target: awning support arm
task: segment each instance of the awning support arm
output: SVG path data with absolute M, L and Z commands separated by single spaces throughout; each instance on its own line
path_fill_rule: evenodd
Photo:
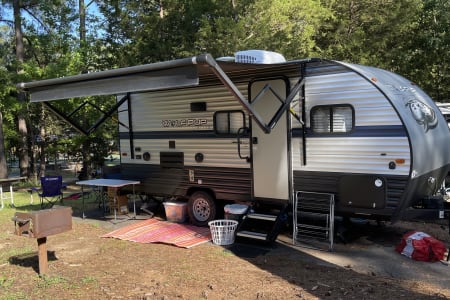
M 89 133 L 77 124 L 73 122 L 69 119 L 67 115 L 62 112 L 54 106 L 48 102 L 42 102 L 47 108 L 63 120 L 78 131 L 80 133 L 86 135 Z
M 260 128 L 266 133 L 270 133 L 270 129 L 264 122 L 260 115 L 256 112 L 248 101 L 234 84 L 231 80 L 221 68 L 211 55 L 207 54 L 207 55 L 198 56 L 197 58 L 198 62 L 207 64 L 218 78 L 240 103 L 247 112 L 253 119 Z
M 273 117 L 267 125 L 260 115 L 256 111 L 253 107 L 251 103 L 245 98 L 236 86 L 210 55 L 197 56 L 197 62 L 206 64 L 211 67 L 211 68 L 214 73 L 224 85 L 233 95 L 240 103 L 247 112 L 253 119 L 256 124 L 266 133 L 270 133 L 284 113 L 289 107 L 291 103 L 305 83 L 304 79 L 299 80 L 291 91 L 288 96 L 284 102 L 279 97 L 279 99 L 283 104 L 279 108 Z M 271 88 L 265 88 L 265 91 L 269 89 Z
M 114 112 L 127 100 L 129 100 L 129 93 L 128 93 L 118 101 L 110 110 L 106 112 L 97 106 L 91 103 L 90 104 L 95 108 L 100 111 L 104 114 L 100 119 L 98 119 L 96 123 L 88 129 L 88 133 L 90 133 L 93 131 L 104 122 L 107 118 L 111 117 Z M 115 120 L 121 125 L 128 129 L 128 126 L 117 120 Z
M 97 128 L 120 107 L 123 103 L 129 99 L 129 94 L 127 94 L 118 101 L 111 109 L 106 112 L 103 111 L 94 105 L 88 102 L 85 102 L 78 107 L 71 113 L 67 115 L 54 106 L 48 102 L 43 102 L 44 105 L 59 117 L 73 127 L 79 132 L 85 135 L 89 135 L 92 132 Z M 71 120 L 70 117 L 84 106 L 87 104 L 89 104 L 103 113 L 103 115 L 96 121 L 94 125 L 87 130 L 84 129 L 76 123 Z M 123 126 L 127 127 L 126 125 L 119 122 Z

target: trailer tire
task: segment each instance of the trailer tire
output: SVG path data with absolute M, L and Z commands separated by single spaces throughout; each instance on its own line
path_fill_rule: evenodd
M 196 191 L 198 192 L 193 193 L 189 199 L 188 204 L 188 213 L 190 221 L 193 225 L 200 226 L 207 226 L 209 221 L 215 220 L 216 212 L 216 204 L 212 196 L 206 192 L 200 191 Z

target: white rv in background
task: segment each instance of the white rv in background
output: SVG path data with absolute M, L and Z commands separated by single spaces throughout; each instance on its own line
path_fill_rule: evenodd
M 446 102 L 448 103 L 436 103 L 440 110 L 447 122 L 450 128 L 450 103 Z
M 437 218 L 442 203 L 435 196 L 450 168 L 450 153 L 448 149 L 450 134 L 446 121 L 433 101 L 417 86 L 397 74 L 371 67 L 323 59 L 284 61 L 282 55 L 253 50 L 240 52 L 233 58 L 214 59 L 208 54 L 188 58 L 133 67 L 19 84 L 20 88 L 30 92 L 32 102 L 45 102 L 50 109 L 62 115 L 50 101 L 85 96 L 112 94 L 118 95 L 118 108 L 122 178 L 142 181 L 138 191 L 153 196 L 176 197 L 187 201 L 191 223 L 203 225 L 216 218 L 224 203 L 235 202 L 259 202 L 292 204 L 299 191 L 334 195 L 335 214 L 394 221 L 431 213 Z M 76 121 L 65 118 L 76 126 Z

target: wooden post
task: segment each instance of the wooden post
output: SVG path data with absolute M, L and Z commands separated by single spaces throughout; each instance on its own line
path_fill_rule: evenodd
M 48 265 L 48 261 L 46 243 L 47 237 L 37 238 L 38 245 L 38 249 L 39 269 L 39 274 L 42 275 L 47 273 Z

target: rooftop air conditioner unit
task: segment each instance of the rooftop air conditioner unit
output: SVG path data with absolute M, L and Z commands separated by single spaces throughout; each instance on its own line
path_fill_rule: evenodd
M 284 56 L 278 53 L 269 51 L 261 50 L 246 50 L 244 51 L 240 51 L 235 53 L 235 61 L 238 63 L 262 64 L 267 64 L 282 63 L 287 61 Z

